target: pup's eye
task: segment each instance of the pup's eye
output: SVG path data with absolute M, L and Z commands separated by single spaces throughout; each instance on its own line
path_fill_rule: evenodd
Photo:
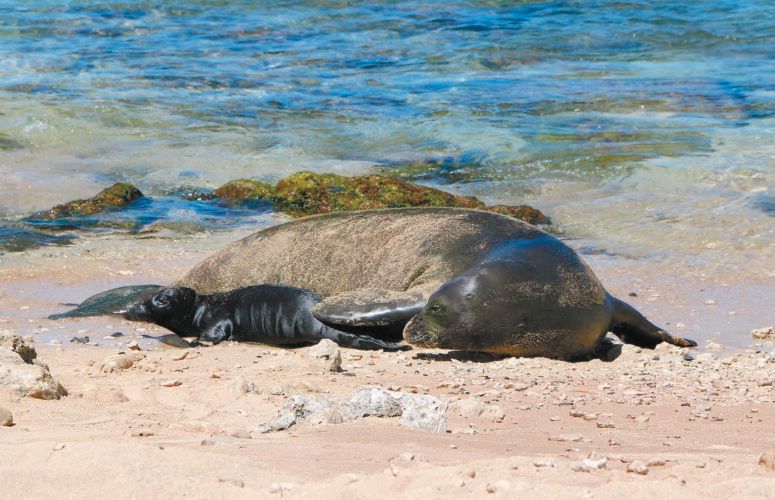
M 169 296 L 163 294 L 159 294 L 153 298 L 153 302 L 155 306 L 162 307 L 169 305 L 170 301 L 170 300 Z
M 475 296 L 473 293 L 468 293 L 467 295 L 466 293 L 465 299 L 468 301 L 472 300 Z

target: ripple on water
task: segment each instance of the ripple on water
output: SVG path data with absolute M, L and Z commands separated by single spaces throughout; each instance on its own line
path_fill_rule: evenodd
M 26 228 L 0 225 L 0 253 L 7 252 L 19 252 L 43 246 L 59 245 L 58 246 L 71 244 L 77 237 L 71 234 L 67 235 L 56 235 Z

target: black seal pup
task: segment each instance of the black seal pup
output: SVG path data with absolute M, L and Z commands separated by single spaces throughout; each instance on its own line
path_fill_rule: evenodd
M 242 288 L 230 292 L 199 295 L 190 288 L 165 288 L 143 301 L 130 305 L 123 315 L 126 319 L 149 322 L 162 326 L 183 337 L 193 337 L 216 344 L 225 340 L 256 342 L 283 346 L 315 343 L 325 338 L 332 340 L 342 346 L 364 349 L 382 349 L 388 351 L 407 349 L 406 345 L 382 341 L 365 335 L 358 335 L 338 330 L 321 322 L 312 315 L 312 306 L 322 298 L 313 292 L 293 287 L 274 285 L 260 285 Z

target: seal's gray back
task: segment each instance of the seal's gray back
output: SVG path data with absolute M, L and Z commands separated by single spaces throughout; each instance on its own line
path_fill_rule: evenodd
M 283 284 L 308 289 L 326 296 L 363 288 L 379 288 L 401 291 L 420 286 L 424 283 L 443 282 L 464 271 L 484 252 L 495 243 L 506 239 L 535 237 L 546 234 L 535 227 L 502 215 L 474 210 L 441 208 L 437 209 L 397 209 L 329 214 L 304 218 L 263 230 L 231 244 L 202 262 L 173 285 L 191 287 L 200 293 L 220 292 L 257 284 Z

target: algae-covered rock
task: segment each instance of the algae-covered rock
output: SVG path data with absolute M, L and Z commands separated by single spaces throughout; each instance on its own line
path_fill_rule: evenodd
M 235 199 L 244 199 L 271 200 L 274 189 L 271 185 L 257 181 L 248 179 L 239 179 L 229 182 L 221 186 L 214 191 L 213 195 L 218 198 Z
M 125 183 L 117 183 L 112 186 L 102 191 L 94 197 L 88 199 L 71 201 L 37 213 L 31 216 L 31 219 L 46 220 L 55 220 L 70 217 L 75 217 L 93 215 L 108 210 L 119 209 L 125 207 L 144 196 L 141 191 L 131 184 Z
M 455 195 L 439 190 L 376 174 L 367 176 L 353 177 L 346 177 L 333 174 L 318 174 L 310 172 L 298 172 L 279 181 L 275 187 L 272 200 L 277 208 L 292 215 L 301 216 L 330 212 L 390 208 L 413 207 L 450 207 L 483 208 L 484 204 L 474 198 Z
M 548 219 L 538 210 L 532 207 L 499 205 L 489 208 L 475 197 L 456 195 L 437 189 L 412 183 L 406 180 L 375 174 L 366 176 L 348 177 L 332 174 L 319 174 L 311 172 L 298 172 L 279 181 L 275 187 L 261 182 L 244 179 L 232 181 L 216 189 L 213 194 L 217 197 L 225 199 L 271 200 L 277 210 L 297 217 L 332 212 L 392 208 L 419 207 L 456 207 L 488 210 L 510 216 L 534 224 L 548 223 Z
M 496 206 L 487 207 L 486 210 L 504 215 L 507 215 L 517 219 L 522 220 L 531 224 L 545 224 L 549 222 L 549 219 L 539 210 L 527 205 L 512 206 L 502 205 L 494 205 Z

